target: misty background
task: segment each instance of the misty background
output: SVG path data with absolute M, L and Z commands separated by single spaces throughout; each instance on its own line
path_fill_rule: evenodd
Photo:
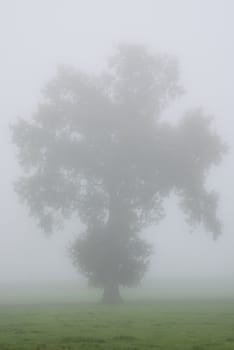
M 223 224 L 223 233 L 215 243 L 211 236 L 199 227 L 192 232 L 184 220 L 184 216 L 176 207 L 176 200 L 172 197 L 165 203 L 168 215 L 158 226 L 149 228 L 145 234 L 149 241 L 154 243 L 155 251 L 146 279 L 154 281 L 161 279 L 224 280 L 230 283 L 234 281 L 234 217 L 233 204 L 234 192 L 233 188 L 234 170 L 234 91 L 234 24 L 233 20 L 234 4 L 233 0 L 117 0 L 101 0 L 97 1 L 85 0 L 20 0 L 0 0 L 0 44 L 1 48 L 0 63 L 0 154 L 1 164 L 0 199 L 1 218 L 0 223 L 0 283 L 19 281 L 54 281 L 75 280 L 79 278 L 65 250 L 79 230 L 79 223 L 71 223 L 62 231 L 48 237 L 38 229 L 34 220 L 29 217 L 27 208 L 20 203 L 13 189 L 13 184 L 20 173 L 16 157 L 16 148 L 12 145 L 9 127 L 20 116 L 27 118 L 34 112 L 41 97 L 40 91 L 55 74 L 57 66 L 61 64 L 71 65 L 89 71 L 97 72 L 104 67 L 108 57 L 119 43 L 131 43 L 144 44 L 150 51 L 165 52 L 176 55 L 179 61 L 181 82 L 187 93 L 164 112 L 165 118 L 175 123 L 186 109 L 199 106 L 215 117 L 214 127 L 229 147 L 229 153 L 225 156 L 221 165 L 211 171 L 207 185 L 215 189 L 220 194 L 219 214 Z

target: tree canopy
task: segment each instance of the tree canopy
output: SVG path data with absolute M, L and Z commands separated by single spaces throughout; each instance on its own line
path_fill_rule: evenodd
M 104 287 L 104 299 L 109 300 L 117 298 L 119 285 L 130 286 L 139 282 L 148 265 L 151 248 L 139 235 L 145 227 L 158 222 L 164 215 L 163 201 L 173 190 L 178 196 L 181 206 L 190 224 L 201 224 L 216 237 L 221 233 L 221 226 L 216 214 L 218 198 L 215 192 L 207 190 L 205 182 L 210 167 L 219 163 L 225 151 L 225 145 L 211 127 L 211 118 L 204 113 L 202 109 L 195 109 L 185 113 L 177 124 L 173 125 L 163 120 L 162 113 L 184 91 L 180 85 L 177 60 L 173 56 L 162 54 L 151 54 L 143 46 L 121 45 L 109 60 L 106 69 L 96 76 L 68 67 L 63 67 L 58 70 L 57 76 L 48 83 L 43 91 L 43 98 L 31 120 L 20 119 L 13 127 L 13 139 L 19 150 L 18 157 L 24 173 L 16 185 L 16 191 L 29 207 L 32 215 L 36 217 L 40 226 L 47 232 L 53 232 L 59 228 L 63 220 L 75 214 L 85 225 L 86 229 L 80 233 L 71 250 L 72 260 L 94 285 Z

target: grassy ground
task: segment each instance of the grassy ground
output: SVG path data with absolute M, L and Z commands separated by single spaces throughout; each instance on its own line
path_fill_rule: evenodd
M 116 349 L 123 350 L 165 349 L 169 350 L 178 349 L 203 350 L 208 349 L 217 350 L 234 349 L 234 301 L 222 300 L 184 300 L 157 300 L 149 302 L 131 302 L 118 306 L 105 306 L 100 304 L 88 303 L 62 304 L 20 305 L 1 305 L 0 310 L 0 350 L 48 350 L 83 349 L 90 350 L 97 349 L 112 350 Z

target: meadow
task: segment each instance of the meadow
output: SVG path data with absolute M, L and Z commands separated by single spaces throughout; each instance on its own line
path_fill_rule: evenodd
M 194 350 L 217 349 L 234 349 L 234 302 L 229 301 L 182 301 L 162 300 L 154 302 L 132 302 L 118 306 L 107 306 L 99 304 L 88 303 L 55 305 L 46 304 L 40 305 L 8 305 L 1 307 L 0 322 L 0 350 L 6 350 L 16 349 L 41 350 L 80 349 L 133 349 L 189 349 Z
M 0 307 L 0 350 L 54 350 L 83 349 L 92 350 L 96 349 L 113 350 L 142 350 L 146 349 L 189 350 L 211 350 L 234 349 L 234 299 L 226 298 L 165 298 L 161 296 L 154 299 L 136 299 L 128 297 L 124 304 L 110 306 L 90 301 L 86 302 L 81 300 L 74 302 L 51 302 L 48 297 L 49 302 L 35 303 L 2 303 Z

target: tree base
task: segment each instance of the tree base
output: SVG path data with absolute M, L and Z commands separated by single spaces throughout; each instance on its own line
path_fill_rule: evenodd
M 118 285 L 108 285 L 104 287 L 104 290 L 102 298 L 102 303 L 107 304 L 122 304 L 123 302 L 123 300 L 120 294 Z

